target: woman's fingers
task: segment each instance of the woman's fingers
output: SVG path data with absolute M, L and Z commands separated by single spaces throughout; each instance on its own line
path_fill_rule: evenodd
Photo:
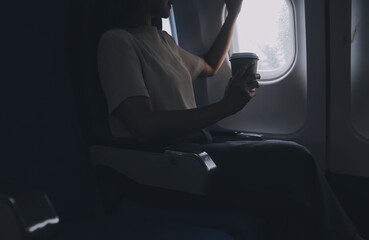
M 247 85 L 252 88 L 259 88 L 260 86 L 258 82 L 259 81 L 253 80 L 255 81 L 247 82 Z
M 227 93 L 232 94 L 232 90 L 230 89 L 237 89 L 237 88 L 241 90 L 250 98 L 254 97 L 256 95 L 255 90 L 256 89 L 260 87 L 260 86 L 257 80 L 261 78 L 260 74 L 256 73 L 257 74 L 251 74 L 250 75 L 249 70 L 253 64 L 254 63 L 249 63 L 244 66 L 236 73 L 234 77 L 231 78 L 229 83 L 227 87 Z
M 260 87 L 259 83 L 256 81 L 251 81 L 253 82 L 248 82 L 243 84 L 243 87 L 246 92 L 255 92 L 256 89 Z
M 224 0 L 225 3 L 228 11 L 229 16 L 230 15 L 235 14 L 239 14 L 239 13 L 241 9 L 243 0 Z
M 245 65 L 237 71 L 236 75 L 232 78 L 236 79 L 240 79 L 244 77 L 244 76 L 247 72 L 253 63 L 248 63 Z
M 256 73 L 257 74 L 251 74 L 244 76 L 246 82 L 250 82 L 255 81 L 261 79 L 261 78 L 260 74 Z

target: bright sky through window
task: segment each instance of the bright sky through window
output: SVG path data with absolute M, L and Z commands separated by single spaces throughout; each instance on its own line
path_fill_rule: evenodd
M 231 52 L 255 52 L 259 57 L 258 69 L 261 73 L 265 72 L 268 77 L 278 77 L 276 75 L 285 73 L 293 62 L 295 53 L 293 8 L 289 0 L 248 0 L 244 1 L 242 9 L 237 22 L 235 33 L 232 44 Z
M 170 14 L 169 18 L 165 19 L 163 17 L 162 22 L 162 29 L 172 36 L 178 45 L 178 39 L 177 35 L 175 19 L 174 14 L 173 8 L 171 8 L 170 13 Z
M 167 32 L 168 34 L 172 35 L 171 26 L 170 27 L 170 22 L 169 18 L 165 19 L 163 17 L 162 22 L 163 26 L 163 30 Z

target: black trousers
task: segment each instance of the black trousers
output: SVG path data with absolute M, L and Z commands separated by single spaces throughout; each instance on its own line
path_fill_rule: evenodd
M 212 196 L 216 201 L 221 201 L 237 209 L 251 211 L 263 215 L 267 221 L 267 239 L 316 240 L 354 240 L 357 232 L 355 227 L 342 208 L 327 182 L 315 159 L 306 148 L 294 142 L 277 140 L 264 140 L 260 141 L 233 141 L 217 142 L 208 144 L 186 143 L 178 144 L 174 148 L 178 150 L 189 151 L 206 151 L 217 165 L 217 187 Z

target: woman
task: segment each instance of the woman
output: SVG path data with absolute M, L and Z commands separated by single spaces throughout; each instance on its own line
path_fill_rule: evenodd
M 342 239 L 349 240 L 360 239 L 354 226 L 343 211 L 310 153 L 302 146 L 292 142 L 272 140 L 266 141 L 234 141 L 206 143 L 196 143 L 189 140 L 197 132 L 241 110 L 255 95 L 254 89 L 259 87 L 257 80 L 261 76 L 249 74 L 250 65 L 245 66 L 230 80 L 223 98 L 218 102 L 202 107 L 196 107 L 192 83 L 198 76 L 211 76 L 216 74 L 224 60 L 229 47 L 234 25 L 241 8 L 242 0 L 224 0 L 229 13 L 215 41 L 203 59 L 193 55 L 180 48 L 169 35 L 151 26 L 153 18 L 168 18 L 173 0 L 109 0 L 105 15 L 105 32 L 101 38 L 99 45 L 99 75 L 108 104 L 111 131 L 113 135 L 120 137 L 131 137 L 143 143 L 164 145 L 177 149 L 196 151 L 206 151 L 218 165 L 218 188 L 215 194 L 219 200 L 250 211 L 257 210 L 271 220 L 269 239 Z M 287 212 L 292 218 L 283 224 L 281 216 Z

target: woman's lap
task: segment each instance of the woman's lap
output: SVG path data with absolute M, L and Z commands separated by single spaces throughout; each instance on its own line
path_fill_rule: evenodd
M 309 229 L 316 233 L 319 228 L 320 235 L 327 239 L 351 239 L 356 230 L 337 201 L 315 159 L 306 148 L 294 142 L 278 140 L 259 140 L 255 141 L 229 141 L 220 143 L 202 144 L 187 143 L 176 146 L 176 149 L 187 151 L 206 151 L 217 165 L 217 182 L 213 197 L 233 208 L 261 211 L 266 214 L 271 213 L 272 218 L 284 213 L 285 217 L 291 216 L 287 222 L 287 229 L 289 224 L 300 221 Z M 281 227 L 280 223 L 275 223 L 277 228 Z M 332 228 L 332 224 L 336 226 Z
M 295 202 L 295 199 L 288 199 L 296 196 L 290 196 L 300 190 L 296 188 L 309 187 L 310 177 L 319 171 L 314 159 L 305 147 L 293 142 L 276 140 L 268 140 L 262 141 L 230 141 L 222 143 L 200 144 L 183 144 L 178 146 L 180 149 L 194 151 L 206 151 L 217 165 L 217 187 L 216 192 L 219 194 L 225 194 L 229 197 L 244 197 L 250 200 L 254 199 L 255 203 L 272 204 L 278 204 L 279 200 L 284 203 L 289 200 Z M 262 199 L 267 196 L 273 196 L 273 202 L 266 203 L 267 199 Z

